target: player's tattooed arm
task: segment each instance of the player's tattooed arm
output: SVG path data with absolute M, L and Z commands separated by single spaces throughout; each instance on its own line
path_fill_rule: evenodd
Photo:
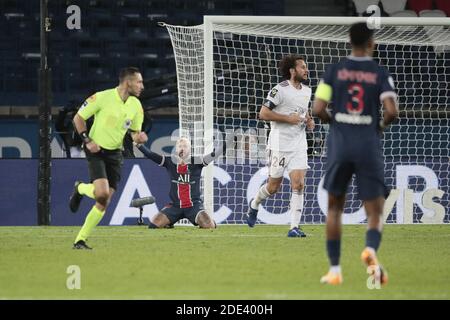
M 148 148 L 141 144 L 134 143 L 137 147 L 144 155 L 144 156 L 148 158 L 160 166 L 164 164 L 165 158 L 165 156 L 158 154 L 149 150 Z

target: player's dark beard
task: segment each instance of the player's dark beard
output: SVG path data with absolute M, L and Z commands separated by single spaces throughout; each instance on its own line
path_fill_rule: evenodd
M 296 76 L 296 81 L 300 82 L 301 84 L 304 80 L 305 82 L 305 78 L 302 76 L 298 74 Z

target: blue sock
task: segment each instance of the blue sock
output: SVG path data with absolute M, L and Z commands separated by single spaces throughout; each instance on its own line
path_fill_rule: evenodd
M 328 255 L 330 261 L 330 265 L 332 266 L 336 266 L 339 265 L 340 254 L 340 250 L 341 240 L 339 239 L 337 240 L 327 240 L 327 244 L 326 242 Z
M 366 234 L 366 247 L 368 247 L 372 248 L 376 251 L 378 250 L 381 240 L 381 232 L 377 229 L 369 229 Z

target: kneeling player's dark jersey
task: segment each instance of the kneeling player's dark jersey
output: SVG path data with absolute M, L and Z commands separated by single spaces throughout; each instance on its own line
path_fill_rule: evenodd
M 204 157 L 201 159 L 191 158 L 191 163 L 182 165 L 173 162 L 171 158 L 153 152 L 142 146 L 138 146 L 139 150 L 147 157 L 159 165 L 166 168 L 170 176 L 171 181 L 170 194 L 170 198 L 174 207 L 185 208 L 193 207 L 195 203 L 202 202 L 200 188 L 200 181 L 202 169 L 214 160 L 215 155 L 214 152 L 209 155 Z

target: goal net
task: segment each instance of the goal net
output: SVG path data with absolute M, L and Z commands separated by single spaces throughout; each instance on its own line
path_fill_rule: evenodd
M 205 16 L 205 24 L 198 26 L 188 27 L 167 25 L 175 55 L 178 83 L 180 132 L 192 139 L 193 153 L 199 155 L 212 150 L 212 140 L 223 142 L 233 137 L 233 143 L 227 143 L 226 150 L 214 163 L 204 170 L 203 188 L 206 208 L 214 213 L 215 220 L 222 223 L 244 223 L 249 202 L 267 178 L 266 139 L 270 129 L 267 123 L 258 119 L 259 110 L 270 89 L 281 81 L 277 66 L 283 55 L 295 53 L 304 56 L 309 70 L 309 78 L 306 83 L 314 91 L 327 65 L 336 62 L 350 54 L 351 50 L 348 40 L 348 29 L 350 24 L 365 18 L 339 17 L 239 17 Z M 400 119 L 384 132 L 383 145 L 385 161 L 385 181 L 392 191 L 386 205 L 385 218 L 388 223 L 448 222 L 449 192 L 449 133 L 450 31 L 448 18 L 381 18 L 381 27 L 374 32 L 377 45 L 374 59 L 389 70 L 394 79 L 399 99 Z M 310 168 L 306 175 L 304 209 L 301 223 L 323 223 L 326 217 L 327 199 L 322 184 L 327 155 L 326 142 L 328 127 L 316 119 L 316 129 L 307 135 Z M 262 203 L 258 216 L 260 223 L 285 224 L 289 222 L 290 189 L 288 177 L 286 173 L 280 192 Z M 343 219 L 344 223 L 360 223 L 366 220 L 353 180 L 349 187 Z

